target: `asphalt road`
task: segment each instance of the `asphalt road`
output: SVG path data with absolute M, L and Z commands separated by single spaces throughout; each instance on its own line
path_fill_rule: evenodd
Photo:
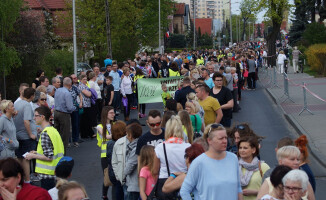
M 289 125 L 283 116 L 279 107 L 273 103 L 265 90 L 258 84 L 257 90 L 253 91 L 243 91 L 243 96 L 240 104 L 242 109 L 239 113 L 235 113 L 233 117 L 233 123 L 248 122 L 257 134 L 267 137 L 262 141 L 261 158 L 263 160 L 272 167 L 277 164 L 275 153 L 275 147 L 279 139 L 286 136 L 290 136 L 292 138 L 296 138 L 297 136 L 294 129 Z M 73 157 L 75 160 L 75 165 L 71 179 L 80 182 L 85 186 L 90 199 L 95 200 L 101 199 L 101 187 L 103 179 L 102 170 L 100 164 L 100 150 L 96 144 L 96 139 L 83 142 L 78 148 L 73 147 L 68 150 L 68 155 Z M 326 193 L 323 189 L 326 188 L 326 170 L 316 163 L 315 159 L 311 157 L 310 160 L 310 164 L 315 174 L 319 174 L 316 178 L 317 186 L 316 195 L 316 199 L 323 199 Z M 151 109 L 162 109 L 162 105 L 157 103 L 158 104 L 147 104 L 147 112 Z M 136 118 L 136 111 L 132 111 L 131 118 Z M 143 126 L 143 132 L 147 131 L 149 127 Z M 140 123 L 145 124 L 145 120 L 143 118 Z M 120 114 L 119 118 L 123 118 Z

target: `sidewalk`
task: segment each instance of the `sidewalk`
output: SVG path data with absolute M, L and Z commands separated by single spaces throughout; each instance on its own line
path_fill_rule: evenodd
M 306 93 L 307 107 L 313 114 L 313 115 L 306 111 L 299 115 L 304 106 L 304 102 L 303 89 L 300 85 L 304 82 L 309 90 L 316 94 L 323 99 L 326 100 L 326 78 L 315 78 L 304 73 L 293 73 L 293 69 L 291 66 L 288 71 L 288 79 L 291 79 L 288 83 L 289 87 L 289 96 L 294 102 L 288 99 L 284 93 L 284 80 L 283 75 L 277 73 L 277 85 L 280 87 L 275 87 L 273 81 L 273 69 L 269 69 L 267 77 L 266 71 L 260 71 L 260 81 L 274 101 L 277 104 L 281 107 L 284 113 L 285 117 L 294 128 L 299 135 L 304 134 L 306 135 L 309 141 L 309 146 L 312 157 L 313 156 L 317 159 L 322 166 L 326 168 L 326 103 L 318 99 L 307 91 Z

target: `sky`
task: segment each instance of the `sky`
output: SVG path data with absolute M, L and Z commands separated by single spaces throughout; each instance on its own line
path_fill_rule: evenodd
M 232 14 L 236 14 L 239 15 L 240 13 L 240 3 L 243 1 L 241 0 L 231 0 L 231 6 Z M 264 19 L 264 15 L 266 11 L 262 11 L 257 14 L 257 22 L 255 23 L 261 23 Z M 294 1 L 293 0 L 289 0 L 290 5 L 291 4 L 294 4 Z M 290 19 L 291 17 L 291 13 L 289 17 Z

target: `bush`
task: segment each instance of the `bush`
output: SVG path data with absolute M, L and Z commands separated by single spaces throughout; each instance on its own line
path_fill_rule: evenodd
M 308 24 L 306 29 L 303 34 L 304 43 L 305 43 L 309 46 L 315 44 L 326 43 L 326 28 L 323 24 L 317 23 L 310 23 L 312 24 Z
M 185 35 L 177 34 L 172 34 L 169 38 L 169 47 L 172 48 L 185 48 L 186 46 L 186 37 Z
M 56 50 L 50 50 L 46 52 L 44 56 L 42 68 L 45 72 L 46 76 L 50 79 L 55 76 L 55 69 L 59 67 L 63 69 L 63 74 L 64 76 L 68 76 L 74 72 L 73 54 L 74 53 L 67 50 L 60 50 L 54 49 Z
M 307 57 L 308 61 L 309 66 L 310 64 L 311 69 L 316 71 L 319 74 L 326 76 L 326 44 L 317 44 L 309 47 L 305 53 Z

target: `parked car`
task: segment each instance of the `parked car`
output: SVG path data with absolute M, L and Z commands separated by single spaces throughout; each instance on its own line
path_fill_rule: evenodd
M 93 71 L 92 70 L 92 69 L 89 64 L 85 63 L 77 63 L 77 76 L 79 76 L 81 72 Z

